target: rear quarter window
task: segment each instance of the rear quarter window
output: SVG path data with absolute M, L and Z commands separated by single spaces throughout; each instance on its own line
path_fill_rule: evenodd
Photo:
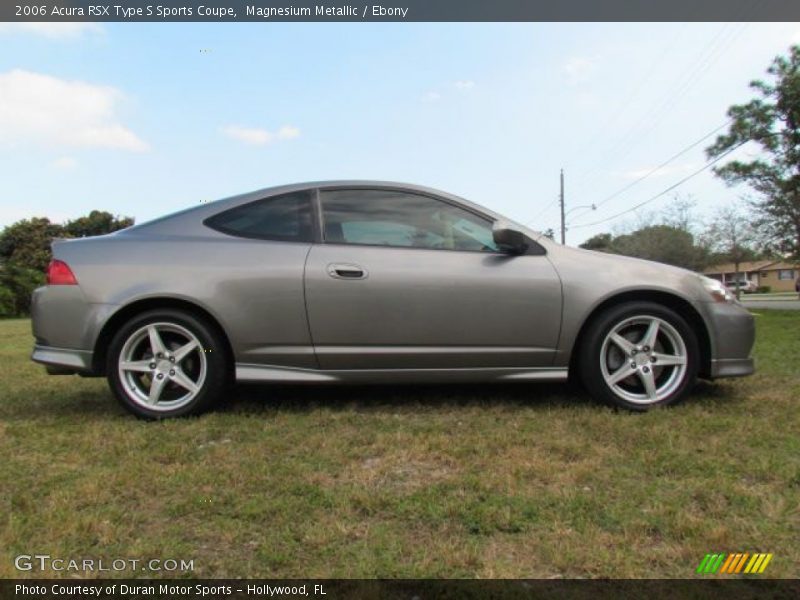
M 268 197 L 224 211 L 206 219 L 203 224 L 213 229 L 232 236 L 256 239 L 295 242 L 311 242 L 313 238 L 311 201 L 311 191 L 302 191 Z

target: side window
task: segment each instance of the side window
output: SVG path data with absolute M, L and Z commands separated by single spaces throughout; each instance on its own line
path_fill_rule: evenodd
M 311 242 L 313 238 L 310 191 L 301 191 L 271 197 L 246 204 L 215 215 L 205 220 L 205 225 L 223 233 L 240 237 L 280 241 Z
M 458 207 L 430 197 L 401 191 L 385 190 L 334 190 L 321 192 L 325 242 L 339 243 L 483 252 L 496 252 L 497 248 L 493 241 L 491 221 Z

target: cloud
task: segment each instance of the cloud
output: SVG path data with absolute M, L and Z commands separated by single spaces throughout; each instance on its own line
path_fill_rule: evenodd
M 59 170 L 66 171 L 73 170 L 78 166 L 78 162 L 74 157 L 65 156 L 57 159 L 51 163 L 52 167 Z
M 115 109 L 118 102 L 125 97 L 116 88 L 77 81 L 65 80 L 47 75 L 16 69 L 6 73 L 0 73 L 0 143 L 21 144 L 38 144 L 46 147 L 63 146 L 108 148 L 139 152 L 146 151 L 150 147 L 134 133 L 118 122 Z
M 426 102 L 435 102 L 441 99 L 441 93 L 434 91 L 429 91 L 422 95 L 422 100 Z
M 464 91 L 469 90 L 475 87 L 475 82 L 471 80 L 459 80 L 454 82 L 454 86 L 458 89 Z
M 23 22 L 19 23 L 0 23 L 0 34 L 28 33 L 44 37 L 55 40 L 72 40 L 82 38 L 86 33 L 100 34 L 105 33 L 103 29 L 98 23 L 75 22 Z
M 280 128 L 277 133 L 277 138 L 281 140 L 286 140 L 298 138 L 300 134 L 300 130 L 296 127 L 285 125 Z
M 300 130 L 294 126 L 284 125 L 274 133 L 262 128 L 250 128 L 232 125 L 221 128 L 222 133 L 230 138 L 247 144 L 256 145 L 265 145 L 277 141 L 288 140 L 297 138 L 300 134 Z
M 570 84 L 575 84 L 583 82 L 587 80 L 596 67 L 597 61 L 597 57 L 576 56 L 567 60 L 563 67 L 564 71 L 567 75 Z

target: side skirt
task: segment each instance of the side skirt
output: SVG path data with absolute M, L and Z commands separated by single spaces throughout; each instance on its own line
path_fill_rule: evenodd
M 244 382 L 308 383 L 372 383 L 376 384 L 391 383 L 507 382 L 532 381 L 566 381 L 568 377 L 568 368 L 479 368 L 457 369 L 400 369 L 378 370 L 318 370 L 276 366 L 236 363 L 236 380 Z

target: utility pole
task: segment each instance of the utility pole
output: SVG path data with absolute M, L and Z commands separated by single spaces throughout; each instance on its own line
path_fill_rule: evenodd
M 565 209 L 564 186 L 564 173 L 562 168 L 560 171 L 560 210 L 561 232 L 561 244 L 565 246 L 565 235 L 566 231 L 565 220 Z

